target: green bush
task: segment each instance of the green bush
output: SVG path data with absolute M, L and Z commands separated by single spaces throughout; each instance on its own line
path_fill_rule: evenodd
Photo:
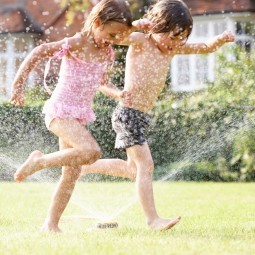
M 190 161 L 196 163 L 202 161 L 206 161 L 211 162 L 216 170 L 220 168 L 224 169 L 224 175 L 228 178 L 248 181 L 255 180 L 254 174 L 241 173 L 245 171 L 252 172 L 244 169 L 254 169 L 253 154 L 239 154 L 240 160 L 242 157 L 242 163 L 238 165 L 233 163 L 236 156 L 233 150 L 233 140 L 238 145 L 240 137 L 238 133 L 240 129 L 247 128 L 253 129 L 254 125 L 255 109 L 254 105 L 255 93 L 255 71 L 254 52 L 248 54 L 237 49 L 231 49 L 235 54 L 235 59 L 229 60 L 229 53 L 226 49 L 224 53 L 218 56 L 218 65 L 215 82 L 209 85 L 207 89 L 196 93 L 186 94 L 174 94 L 170 95 L 168 101 L 164 100 L 158 103 L 154 110 L 154 120 L 150 135 L 152 151 L 156 164 L 166 164 L 170 162 Z
M 232 147 L 232 152 L 233 152 L 231 161 L 230 161 L 232 168 L 237 169 L 235 170 L 239 173 L 240 179 L 241 180 L 246 180 L 251 181 L 255 179 L 255 129 L 253 128 L 245 128 L 240 130 L 234 138 L 233 140 Z
M 254 52 L 248 54 L 237 49 L 231 49 L 235 54 L 235 59 L 229 59 L 229 53 L 226 49 L 223 54 L 219 55 L 217 61 L 218 65 L 215 82 L 208 85 L 207 89 L 193 93 L 170 94 L 167 99 L 162 95 L 152 112 L 153 121 L 149 133 L 149 143 L 156 166 L 155 179 L 165 179 L 169 173 L 176 180 L 190 180 L 237 181 L 255 181 L 254 171 L 255 167 L 254 155 L 255 143 L 254 125 L 255 113 L 254 103 L 255 95 L 255 69 Z M 32 150 L 37 149 L 47 153 L 58 149 L 57 138 L 46 129 L 41 111 L 43 99 L 33 100 L 35 92 L 31 90 L 28 95 L 31 105 L 19 108 L 6 104 L 0 105 L 0 152 L 4 154 L 7 150 L 10 156 L 14 155 L 18 160 L 23 161 Z M 89 128 L 101 147 L 104 158 L 112 158 L 117 157 L 126 159 L 124 151 L 114 150 L 115 134 L 111 126 L 111 115 L 116 103 L 99 93 L 96 97 L 94 107 L 97 117 L 96 121 L 89 124 Z M 123 80 L 118 78 L 120 82 Z
M 42 106 L 47 99 L 49 99 L 50 95 L 47 92 L 44 87 L 37 85 L 35 87 L 26 89 L 25 99 L 26 101 L 26 105 L 33 106 Z M 49 85 L 49 86 L 51 90 L 53 86 Z
M 0 170 L 1 180 L 6 180 L 13 179 L 13 174 L 16 168 L 24 161 L 31 151 L 38 149 L 46 153 L 48 153 L 57 149 L 57 139 L 45 128 L 44 119 L 41 113 L 41 106 L 33 106 L 15 107 L 7 103 L 5 103 L 0 105 L 0 161 L 1 163 Z

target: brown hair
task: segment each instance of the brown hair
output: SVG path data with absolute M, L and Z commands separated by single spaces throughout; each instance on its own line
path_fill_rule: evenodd
M 183 31 L 187 31 L 189 36 L 192 30 L 193 24 L 193 20 L 190 12 L 187 6 L 183 1 L 179 0 L 159 0 L 155 5 L 151 6 L 145 16 L 155 24 L 148 33 L 165 33 L 170 32 L 179 27 L 179 33 L 174 35 L 177 35 Z
M 100 19 L 100 21 L 102 25 L 106 24 L 110 22 L 118 22 L 127 25 L 128 27 L 132 27 L 132 17 L 128 2 L 123 0 L 102 0 L 97 4 L 95 5 L 87 18 L 84 26 L 82 30 L 83 33 L 87 32 L 91 32 L 92 27 L 96 19 Z

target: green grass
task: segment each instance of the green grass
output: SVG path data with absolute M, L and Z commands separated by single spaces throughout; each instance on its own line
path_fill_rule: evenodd
M 249 183 L 154 183 L 154 188 L 156 203 L 160 215 L 174 217 L 178 215 L 182 215 L 182 220 L 176 227 L 169 231 L 161 233 L 146 229 L 144 217 L 138 202 L 133 202 L 135 194 L 134 183 L 78 183 L 74 195 L 64 214 L 63 219 L 60 224 L 63 234 L 40 233 L 40 228 L 46 215 L 50 200 L 55 184 L 39 183 L 22 183 L 22 184 L 8 183 L 0 183 L 0 255 L 28 255 L 32 254 L 41 255 L 107 254 L 138 255 L 158 254 L 195 255 L 201 254 L 212 255 L 242 254 L 246 255 L 255 254 L 255 183 Z M 114 229 L 101 230 L 94 227 L 96 222 L 90 219 L 78 219 L 72 216 L 77 215 L 89 215 L 88 211 L 95 213 L 116 213 L 119 209 L 123 209 L 116 219 L 120 228 Z

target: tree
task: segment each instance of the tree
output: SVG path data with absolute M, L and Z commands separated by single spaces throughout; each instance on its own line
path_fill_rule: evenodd
M 61 0 L 62 1 L 60 3 L 62 7 L 68 6 L 67 15 L 66 13 L 68 22 L 72 22 L 74 17 L 77 12 L 84 12 L 85 16 L 85 18 L 93 6 L 97 4 L 101 0 Z M 143 16 L 143 15 L 147 10 L 150 5 L 155 1 L 151 0 L 138 0 L 140 1 L 134 0 L 129 0 L 130 8 L 133 14 L 133 19 L 138 19 Z

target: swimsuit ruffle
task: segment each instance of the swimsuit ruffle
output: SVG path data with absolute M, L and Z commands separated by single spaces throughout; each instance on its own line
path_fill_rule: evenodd
M 51 102 L 49 99 L 45 104 L 43 108 L 43 113 L 45 114 L 49 114 L 52 116 L 62 118 L 73 118 L 86 122 L 91 122 L 95 121 L 96 117 L 94 112 L 91 108 L 87 107 L 82 107 L 64 104 L 59 102 Z

